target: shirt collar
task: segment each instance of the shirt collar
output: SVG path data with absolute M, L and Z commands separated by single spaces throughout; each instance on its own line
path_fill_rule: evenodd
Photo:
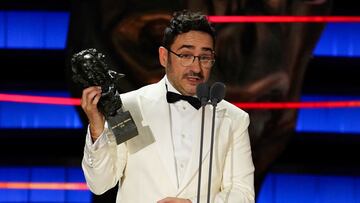
M 167 74 L 165 78 L 165 83 L 167 87 L 167 91 L 168 91 L 176 93 L 181 94 L 178 90 L 175 89 L 168 79 Z

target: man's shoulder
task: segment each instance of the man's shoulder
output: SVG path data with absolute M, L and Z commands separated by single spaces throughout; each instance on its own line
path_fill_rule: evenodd
M 242 129 L 247 129 L 245 128 L 249 126 L 250 120 L 249 114 L 242 109 L 227 101 L 224 100 L 222 101 L 218 104 L 223 106 L 222 107 L 226 109 L 226 114 L 225 112 L 226 117 L 227 117 L 233 121 L 234 121 L 234 124 L 235 128 Z
M 219 104 L 220 106 L 221 104 L 223 108 L 227 109 L 228 114 L 232 117 L 247 117 L 248 115 L 249 114 L 242 109 L 229 102 L 225 100 L 222 100 Z
M 155 87 L 156 89 L 157 83 L 152 84 L 146 85 L 138 89 L 121 94 L 121 98 L 124 99 L 129 99 L 134 98 L 140 95 L 144 95 L 144 96 L 148 94 L 151 94 L 151 91 L 154 90 Z

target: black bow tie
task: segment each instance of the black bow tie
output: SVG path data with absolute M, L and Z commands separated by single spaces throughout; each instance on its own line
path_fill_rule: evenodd
M 198 110 L 201 106 L 201 103 L 199 99 L 191 96 L 186 96 L 175 93 L 174 92 L 170 92 L 168 91 L 166 96 L 168 104 L 169 103 L 174 103 L 180 100 L 184 100 L 189 102 L 194 108 Z

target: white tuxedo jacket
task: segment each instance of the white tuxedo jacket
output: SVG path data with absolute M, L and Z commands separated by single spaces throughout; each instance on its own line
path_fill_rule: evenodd
M 98 146 L 94 147 L 90 141 L 85 146 L 82 165 L 87 183 L 91 191 L 96 194 L 101 194 L 113 187 L 120 181 L 117 197 L 117 203 L 154 203 L 166 197 L 190 198 L 195 203 L 197 194 L 199 155 L 200 151 L 200 135 L 195 139 L 190 160 L 183 179 L 178 187 L 176 180 L 176 172 L 172 145 L 169 112 L 169 106 L 166 100 L 165 80 L 163 79 L 158 83 L 146 86 L 137 90 L 121 95 L 124 109 L 130 111 L 140 132 L 138 136 L 122 144 L 117 145 L 111 131 L 106 128 L 101 136 L 97 141 Z M 253 178 L 254 168 L 252 160 L 248 131 L 249 119 L 248 114 L 226 101 L 221 101 L 217 106 L 215 123 L 216 121 L 212 165 L 211 202 L 221 203 L 226 202 L 230 203 L 254 202 L 254 195 Z M 206 106 L 206 113 L 203 151 L 201 187 L 201 202 L 206 202 L 207 192 L 212 114 L 212 106 Z

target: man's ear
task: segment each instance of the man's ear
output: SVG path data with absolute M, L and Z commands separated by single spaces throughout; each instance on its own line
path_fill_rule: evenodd
M 159 49 L 159 60 L 161 65 L 165 68 L 167 67 L 168 59 L 168 52 L 166 48 L 162 46 L 160 46 Z

